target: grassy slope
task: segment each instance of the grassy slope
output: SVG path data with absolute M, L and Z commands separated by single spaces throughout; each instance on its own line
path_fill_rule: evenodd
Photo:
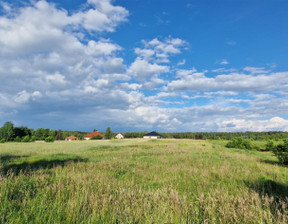
M 2 172 L 2 179 L 0 185 L 0 223 L 23 223 L 27 222 L 40 223 L 140 223 L 240 223 L 287 223 L 288 215 L 288 168 L 278 166 L 274 157 L 269 153 L 228 149 L 221 146 L 221 142 L 196 141 L 192 140 L 138 140 L 88 141 L 44 143 L 10 143 L 0 144 L 0 168 Z

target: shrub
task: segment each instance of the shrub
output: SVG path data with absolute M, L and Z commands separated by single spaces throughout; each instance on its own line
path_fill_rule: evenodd
M 18 136 L 13 140 L 16 142 L 21 142 L 21 138 Z
M 32 136 L 30 140 L 30 142 L 35 142 L 37 140 L 35 136 Z
M 274 142 L 270 140 L 271 141 L 268 141 L 265 145 L 265 151 L 274 151 L 275 147 Z
M 246 149 L 250 150 L 252 149 L 252 145 L 250 141 L 248 140 L 246 140 L 240 137 L 236 138 L 234 138 L 226 144 L 226 147 L 229 148 L 235 148 Z
M 54 142 L 54 138 L 51 136 L 45 138 L 45 142 Z
M 91 140 L 99 140 L 103 138 L 99 135 L 97 135 L 92 137 L 91 136 Z
M 30 138 L 28 134 L 27 136 L 25 136 L 22 140 L 22 142 L 29 142 L 30 140 Z
M 288 140 L 284 140 L 283 144 L 280 144 L 275 147 L 273 151 L 273 152 L 278 159 L 280 164 L 287 165 L 288 165 Z
M 5 143 L 6 141 L 3 137 L 0 141 L 0 143 Z

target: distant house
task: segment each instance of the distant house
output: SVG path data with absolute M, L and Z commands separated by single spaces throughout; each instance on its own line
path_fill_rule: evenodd
M 65 138 L 65 142 L 66 141 L 78 140 L 79 138 L 73 135 L 71 136 L 67 136 L 69 137 Z
M 98 131 L 94 131 L 94 132 L 88 134 L 84 136 L 85 141 L 86 140 L 89 140 L 93 137 L 98 135 L 103 138 L 104 138 L 104 135 Z
M 124 134 L 120 133 L 118 133 L 115 137 L 118 139 L 122 139 L 126 136 Z
M 152 132 L 151 132 L 147 134 L 144 135 L 143 138 L 158 139 L 163 138 L 163 136 L 158 133 L 154 131 Z

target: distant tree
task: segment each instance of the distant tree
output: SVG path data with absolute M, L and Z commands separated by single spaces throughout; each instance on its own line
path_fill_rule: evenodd
M 229 148 L 233 148 L 246 149 L 250 150 L 252 149 L 252 145 L 250 141 L 242 138 L 240 137 L 236 137 L 238 138 L 234 138 L 226 144 L 226 147 Z
M 57 131 L 55 130 L 49 130 L 49 136 L 53 137 L 55 140 L 57 133 Z
M 25 136 L 22 140 L 22 142 L 29 142 L 30 140 L 30 136 L 29 135 Z
M 21 138 L 21 139 L 26 136 L 29 135 L 31 137 L 33 132 L 32 132 L 31 128 L 30 130 L 27 126 L 21 126 L 19 127 L 14 127 L 14 136 L 17 137 L 17 136 Z
M 281 144 L 277 145 L 274 149 L 273 152 L 278 159 L 280 163 L 284 165 L 288 165 L 288 139 L 286 140 L 285 141 L 284 139 L 283 144 Z
M 5 141 L 13 141 L 14 137 L 14 126 L 12 122 L 8 121 L 6 122 L 5 122 L 3 126 L 0 129 L 0 139 L 5 139 Z
M 273 141 L 269 140 L 265 145 L 265 151 L 273 151 L 275 149 L 275 145 L 274 145 Z
M 46 139 L 49 135 L 49 129 L 39 128 L 35 131 L 34 136 L 36 140 L 45 140 L 45 137 Z
M 111 130 L 110 131 L 110 127 L 107 127 L 105 134 L 105 138 L 107 139 L 111 139 L 113 136 L 113 134 Z
M 56 137 L 57 140 L 63 140 L 63 134 L 62 130 L 58 130 Z
M 21 142 L 21 138 L 19 136 L 15 136 L 17 137 L 13 140 L 16 142 Z
M 49 136 L 45 138 L 45 142 L 54 142 L 55 139 L 51 136 Z

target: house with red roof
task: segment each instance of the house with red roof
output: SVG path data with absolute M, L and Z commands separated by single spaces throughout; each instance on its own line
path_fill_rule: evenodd
M 103 134 L 98 131 L 94 131 L 94 132 L 88 134 L 84 136 L 85 141 L 86 140 L 89 140 L 93 137 L 98 135 L 102 138 L 104 138 L 104 134 Z

